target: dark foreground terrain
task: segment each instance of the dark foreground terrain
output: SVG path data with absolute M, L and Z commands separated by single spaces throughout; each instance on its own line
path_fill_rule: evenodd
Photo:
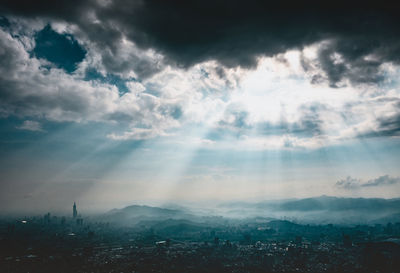
M 0 227 L 0 272 L 189 272 L 400 272 L 400 223 L 381 225 L 340 226 L 336 225 L 300 225 L 288 221 L 259 218 L 234 221 L 219 219 L 202 223 L 185 220 L 144 221 L 132 227 L 119 226 L 104 222 L 98 222 L 88 219 L 76 219 L 46 215 L 43 217 L 2 220 Z

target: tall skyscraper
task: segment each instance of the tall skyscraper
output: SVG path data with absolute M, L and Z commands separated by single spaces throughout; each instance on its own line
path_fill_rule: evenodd
M 77 213 L 76 204 L 74 201 L 73 208 L 73 218 L 76 218 L 77 217 Z

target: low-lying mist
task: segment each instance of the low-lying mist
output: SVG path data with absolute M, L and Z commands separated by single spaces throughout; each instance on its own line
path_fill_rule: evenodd
M 303 224 L 335 224 L 346 225 L 369 224 L 383 224 L 400 221 L 400 199 L 360 198 L 342 198 L 336 197 L 323 196 L 311 198 L 301 199 L 278 200 L 258 202 L 228 202 L 207 206 L 202 206 L 194 204 L 187 205 L 169 204 L 161 206 L 132 205 L 119 209 L 113 209 L 103 214 L 94 216 L 97 220 L 129 226 L 142 225 L 153 221 L 176 220 L 183 220 L 198 223 L 204 223 L 225 224 L 245 221 L 249 219 L 278 220 L 288 220 L 292 222 Z

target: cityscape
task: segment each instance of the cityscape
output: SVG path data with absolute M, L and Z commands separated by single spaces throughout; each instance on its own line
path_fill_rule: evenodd
M 350 225 L 340 224 L 317 224 L 295 223 L 299 221 L 260 217 L 237 219 L 214 216 L 195 216 L 175 210 L 135 205 L 103 215 L 84 216 L 78 213 L 75 202 L 70 215 L 61 217 L 48 213 L 43 216 L 1 220 L 0 246 L 1 272 L 191 272 L 396 272 L 400 265 L 400 222 Z M 123 222 L 119 221 L 121 212 L 125 214 Z

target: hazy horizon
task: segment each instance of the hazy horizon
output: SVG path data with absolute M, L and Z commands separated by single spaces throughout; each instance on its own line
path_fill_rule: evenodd
M 126 202 L 116 203 L 100 206 L 97 204 L 93 204 L 82 202 L 72 201 L 64 207 L 52 207 L 50 206 L 42 208 L 21 208 L 15 207 L 12 209 L 0 210 L 0 217 L 7 217 L 11 216 L 20 217 L 25 217 L 42 216 L 50 212 L 54 216 L 72 216 L 72 205 L 76 203 L 79 214 L 84 217 L 89 217 L 95 215 L 102 215 L 111 211 L 124 209 L 133 206 L 139 206 L 186 211 L 190 213 L 199 214 L 205 216 L 221 216 L 225 217 L 242 218 L 253 217 L 257 216 L 262 217 L 274 217 L 274 213 L 283 217 L 293 216 L 292 213 L 288 214 L 283 211 L 273 211 L 273 207 L 269 207 L 270 204 L 278 204 L 287 202 L 309 200 L 309 199 L 316 200 L 326 198 L 353 200 L 357 200 L 361 199 L 368 200 L 384 200 L 391 201 L 400 200 L 400 197 L 386 198 L 374 197 L 334 196 L 323 195 L 319 196 L 294 197 L 290 198 L 273 198 L 269 199 L 265 198 L 253 199 L 231 199 L 227 200 L 213 199 L 199 201 L 177 200 L 134 200 L 131 202 Z M 248 215 L 228 215 L 225 210 L 245 209 L 266 204 L 265 208 Z M 301 212 L 294 210 L 292 211 L 301 218 Z M 310 212 L 307 209 L 303 212 Z

